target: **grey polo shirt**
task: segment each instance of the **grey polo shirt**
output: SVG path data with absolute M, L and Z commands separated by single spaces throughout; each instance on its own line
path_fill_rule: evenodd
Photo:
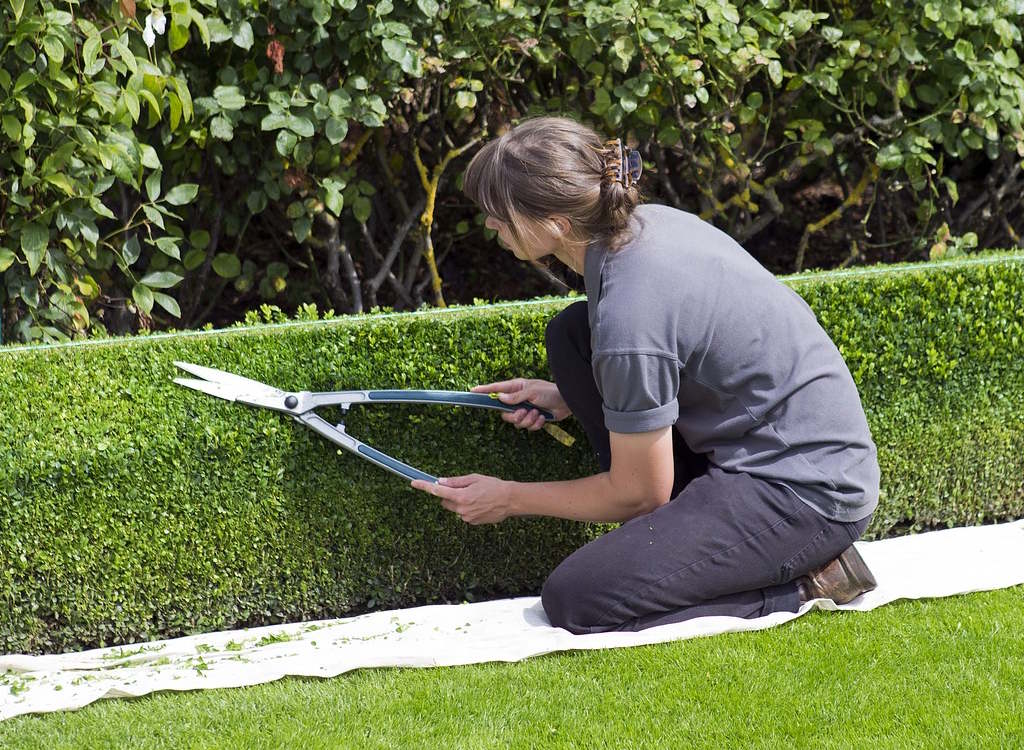
M 876 450 L 854 381 L 842 356 L 805 301 L 760 264 L 727 235 L 694 215 L 668 207 L 648 204 L 634 210 L 631 240 L 616 251 L 594 242 L 587 248 L 584 273 L 592 338 L 594 376 L 603 401 L 606 427 L 614 433 L 637 433 L 674 425 L 692 451 L 709 454 L 710 462 L 727 471 L 744 473 L 781 485 L 828 518 L 843 521 L 861 520 L 878 505 L 880 475 Z

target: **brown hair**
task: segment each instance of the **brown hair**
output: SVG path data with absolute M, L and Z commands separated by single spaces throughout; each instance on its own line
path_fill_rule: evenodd
M 603 239 L 613 249 L 628 239 L 627 229 L 631 213 L 642 199 L 635 185 L 615 178 L 615 166 L 621 162 L 621 152 L 605 143 L 595 131 L 569 118 L 547 116 L 528 119 L 487 144 L 471 159 L 464 176 L 464 191 L 486 214 L 508 224 L 517 240 L 529 234 L 529 223 L 545 223 L 553 214 L 568 217 L 574 238 L 580 240 Z

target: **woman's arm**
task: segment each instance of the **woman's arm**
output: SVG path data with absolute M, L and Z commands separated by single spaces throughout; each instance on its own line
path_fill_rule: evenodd
M 609 471 L 578 479 L 552 482 L 509 483 L 509 515 L 540 515 L 599 522 L 623 521 L 650 512 L 669 501 L 674 478 L 671 426 L 654 431 L 639 433 L 610 433 L 611 467 Z
M 458 514 L 464 521 L 474 524 L 498 522 L 512 515 L 540 515 L 599 522 L 625 521 L 653 510 L 669 500 L 674 477 L 671 426 L 654 431 L 632 434 L 611 433 L 611 470 L 592 476 L 569 481 L 520 483 L 477 474 L 439 479 L 437 483 L 413 479 L 411 486 L 441 498 L 443 507 Z

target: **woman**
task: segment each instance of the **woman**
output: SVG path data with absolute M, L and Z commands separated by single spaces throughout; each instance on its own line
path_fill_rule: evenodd
M 573 121 L 546 117 L 529 120 L 484 146 L 467 168 L 463 189 L 488 216 L 486 224 L 521 261 L 553 255 L 584 277 L 588 299 L 568 306 L 550 321 L 545 336 L 553 382 L 522 378 L 474 387 L 473 392 L 497 393 L 504 403 L 532 402 L 562 419 L 572 414 L 582 423 L 602 472 L 571 481 L 519 483 L 476 474 L 411 485 L 440 497 L 444 506 L 470 523 L 492 523 L 518 514 L 625 523 L 568 556 L 546 580 L 541 598 L 551 623 L 577 633 L 640 629 L 706 615 L 757 617 L 776 611 L 795 611 L 807 600 L 822 597 L 845 603 L 876 585 L 853 545 L 866 528 L 879 497 L 879 471 L 875 448 L 852 375 L 809 306 L 723 233 L 693 215 L 665 206 L 638 204 L 639 155 Z M 545 421 L 537 410 L 520 409 L 502 417 L 521 428 L 539 430 Z

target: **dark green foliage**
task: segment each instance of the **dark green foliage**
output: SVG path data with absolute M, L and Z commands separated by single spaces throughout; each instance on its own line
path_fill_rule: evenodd
M 423 388 L 458 389 L 515 375 L 548 377 L 542 336 L 547 320 L 570 300 L 556 299 L 523 304 L 399 315 L 382 315 L 212 332 L 0 350 L 0 389 L 5 427 L 0 439 L 0 650 L 57 651 L 237 626 L 341 615 L 373 607 L 535 592 L 562 557 L 600 531 L 600 527 L 545 519 L 514 519 L 495 526 L 469 527 L 401 480 L 346 453 L 282 416 L 209 397 L 172 384 L 177 359 L 218 367 L 288 389 Z M 797 276 L 786 279 L 809 302 L 843 354 L 860 388 L 883 466 L 882 502 L 869 534 L 1005 519 L 1024 514 L 1024 372 L 1024 256 L 987 254 L 974 259 L 868 271 Z M 484 410 L 398 405 L 353 408 L 347 421 L 353 435 L 439 476 L 478 472 L 524 481 L 574 478 L 597 470 L 577 424 L 564 424 L 579 440 L 567 449 L 543 433 L 521 433 Z
M 174 1 L 14 0 L 0 3 L 0 318 L 0 337 L 17 341 L 45 341 L 236 320 L 265 301 L 289 310 L 313 301 L 322 310 L 361 312 L 382 306 L 416 310 L 438 283 L 449 301 L 502 297 L 509 289 L 473 263 L 474 248 L 487 236 L 478 213 L 461 194 L 459 175 L 479 144 L 526 116 L 553 112 L 572 116 L 640 147 L 649 170 L 641 185 L 647 195 L 710 219 L 753 252 L 794 271 L 848 259 L 934 257 L 1018 241 L 1022 215 L 1024 124 L 1022 17 L 1017 0 L 918 0 L 868 3 L 791 0 L 661 0 L 657 2 L 424 0 Z M 148 38 L 144 30 L 163 18 L 167 33 Z M 425 172 L 441 180 L 428 202 Z M 428 247 L 437 247 L 436 270 L 425 260 Z

